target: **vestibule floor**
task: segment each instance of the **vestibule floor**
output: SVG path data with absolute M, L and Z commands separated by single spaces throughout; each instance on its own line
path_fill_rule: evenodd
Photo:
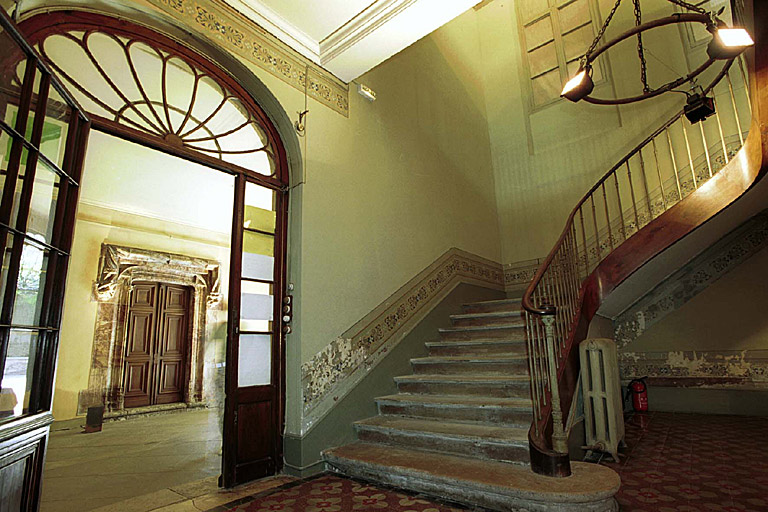
M 601 462 L 619 472 L 622 482 L 621 487 L 616 497 L 623 512 L 768 512 L 768 417 L 754 417 L 650 412 L 631 416 L 625 422 L 627 449 L 620 463 Z
M 85 434 L 79 426 L 85 420 L 54 423 L 47 451 L 43 482 L 41 512 L 88 511 L 115 504 L 134 497 L 146 497 L 155 508 L 217 490 L 217 477 L 221 470 L 221 437 L 218 410 L 201 409 L 104 423 L 102 432 Z

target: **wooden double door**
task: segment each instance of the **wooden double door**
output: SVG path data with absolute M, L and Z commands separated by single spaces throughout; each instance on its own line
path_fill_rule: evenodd
M 130 294 L 126 333 L 124 372 L 124 407 L 128 408 L 159 404 L 166 404 L 184 401 L 184 392 L 188 374 L 187 361 L 191 340 L 189 327 L 190 291 L 187 287 L 162 283 L 134 282 Z

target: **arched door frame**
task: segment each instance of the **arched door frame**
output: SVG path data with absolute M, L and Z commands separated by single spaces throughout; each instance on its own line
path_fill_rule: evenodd
M 225 415 L 223 485 L 230 486 L 260 475 L 256 472 L 246 471 L 237 472 L 234 440 L 240 436 L 237 431 L 237 404 L 230 399 L 237 394 L 237 344 L 239 313 L 240 288 L 239 284 L 243 237 L 242 232 L 245 188 L 248 181 L 277 191 L 277 221 L 280 231 L 275 248 L 275 275 L 281 278 L 274 291 L 275 303 L 274 333 L 279 351 L 277 365 L 272 368 L 279 388 L 278 410 L 274 413 L 277 442 L 273 471 L 279 470 L 282 463 L 282 434 L 285 422 L 285 345 L 282 331 L 280 309 L 287 279 L 288 207 L 287 193 L 292 176 L 299 176 L 301 167 L 301 151 L 291 121 L 276 99 L 264 85 L 236 59 L 215 47 L 195 38 L 195 48 L 177 42 L 181 39 L 189 41 L 190 35 L 166 19 L 145 15 L 135 23 L 116 18 L 109 14 L 95 14 L 88 12 L 68 11 L 43 14 L 30 13 L 19 26 L 33 45 L 47 33 L 59 33 L 76 27 L 81 30 L 91 28 L 102 31 L 124 33 L 137 36 L 179 55 L 203 69 L 262 116 L 260 120 L 270 131 L 270 136 L 276 143 L 276 172 L 274 177 L 265 176 L 218 159 L 180 146 L 97 115 L 92 115 L 92 128 L 235 176 L 235 209 L 233 220 L 230 273 L 227 357 L 227 402 Z M 227 457 L 231 463 L 227 468 Z

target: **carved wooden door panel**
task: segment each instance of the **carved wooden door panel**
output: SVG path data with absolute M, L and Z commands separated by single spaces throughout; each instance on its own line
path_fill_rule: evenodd
M 155 403 L 160 404 L 179 402 L 184 400 L 183 392 L 185 380 L 185 357 L 190 340 L 188 334 L 187 323 L 189 293 L 187 288 L 180 286 L 160 285 L 160 298 L 162 302 L 159 317 L 159 328 L 156 349 L 157 371 L 157 391 Z
M 128 408 L 150 405 L 151 401 L 151 387 L 153 364 L 153 353 L 155 334 L 155 312 L 157 300 L 157 285 L 153 283 L 135 283 L 131 292 L 127 326 L 124 383 L 124 406 Z
M 127 325 L 124 387 L 125 395 L 124 404 L 126 408 L 172 403 L 183 401 L 186 372 L 186 356 L 190 340 L 188 329 L 189 292 L 185 287 L 165 284 L 137 282 L 133 284 L 130 299 Z

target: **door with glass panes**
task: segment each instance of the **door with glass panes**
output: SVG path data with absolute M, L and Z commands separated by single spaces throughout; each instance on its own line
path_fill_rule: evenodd
M 240 301 L 233 300 L 233 317 L 240 319 L 230 332 L 228 386 L 225 422 L 225 434 L 232 442 L 225 445 L 225 484 L 231 485 L 274 473 L 280 467 L 282 454 L 282 432 L 264 427 L 268 425 L 282 424 L 284 403 L 284 379 L 284 346 L 282 342 L 281 323 L 282 288 L 279 277 L 285 274 L 285 232 L 287 194 L 264 186 L 242 176 L 236 183 L 236 204 L 244 205 L 233 227 L 233 242 L 243 249 L 238 257 L 233 250 L 230 287 L 231 296 L 238 296 Z

